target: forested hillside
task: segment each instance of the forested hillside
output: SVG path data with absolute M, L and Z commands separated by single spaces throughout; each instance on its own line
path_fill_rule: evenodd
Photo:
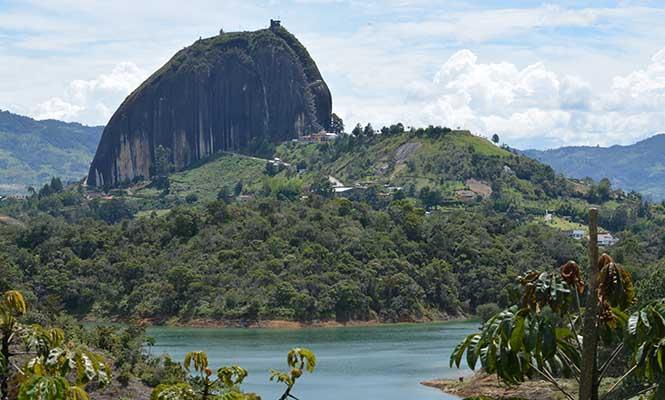
M 607 250 L 641 277 L 651 272 L 665 254 L 662 206 L 646 204 L 638 195 L 627 195 L 605 184 L 581 183 L 557 176 L 550 167 L 500 148 L 466 132 L 434 127 L 406 132 L 397 127 L 382 134 L 344 135 L 335 142 L 317 143 L 288 142 L 275 149 L 280 161 L 267 161 L 239 155 L 220 154 L 185 171 L 172 173 L 166 160 L 151 181 L 140 181 L 107 193 L 89 192 L 77 185 L 61 189 L 56 182 L 25 200 L 8 200 L 0 209 L 19 223 L 0 226 L 3 274 L 0 278 L 0 289 L 21 288 L 32 299 L 44 299 L 79 317 L 116 318 L 142 317 L 156 321 L 214 321 L 231 324 L 250 324 L 259 320 L 284 319 L 297 321 L 350 320 L 409 321 L 441 318 L 475 312 L 480 305 L 510 305 L 512 283 L 517 275 L 533 268 L 555 268 L 571 258 L 584 263 L 586 243 L 567 237 L 565 229 L 584 222 L 590 203 L 600 206 L 601 226 L 615 233 L 622 241 Z M 350 190 L 338 191 L 328 176 L 344 182 Z M 554 213 L 554 221 L 544 222 L 545 210 Z
M 598 181 L 607 177 L 613 184 L 627 191 L 638 191 L 657 200 L 665 199 L 665 134 L 660 134 L 634 144 L 626 146 L 596 147 L 587 146 L 573 147 L 564 147 L 545 151 L 527 150 L 525 154 L 553 167 L 557 171 L 571 177 L 580 178 L 589 177 Z
M 82 179 L 86 173 L 100 137 L 103 127 L 89 127 L 76 123 L 69 123 L 53 120 L 39 121 L 0 110 L 0 194 L 25 193 L 27 186 L 40 186 L 49 181 L 55 175 L 65 181 Z

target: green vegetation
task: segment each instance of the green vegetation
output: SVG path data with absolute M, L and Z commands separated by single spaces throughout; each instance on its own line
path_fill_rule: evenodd
M 29 318 L 51 323 L 55 309 L 77 318 L 130 321 L 137 318 L 154 322 L 203 322 L 247 327 L 263 320 L 288 320 L 301 322 L 371 320 L 390 322 L 432 320 L 479 313 L 493 327 L 497 310 L 510 308 L 516 301 L 515 278 L 538 268 L 550 299 L 540 312 L 512 310 L 510 321 L 532 318 L 547 339 L 564 348 L 566 357 L 576 359 L 568 345 L 575 341 L 561 329 L 569 323 L 558 310 L 576 310 L 571 292 L 552 267 L 574 259 L 586 264 L 585 242 L 566 237 L 565 230 L 586 224 L 586 212 L 593 202 L 600 208 L 600 225 L 620 237 L 620 242 L 606 250 L 626 269 L 616 269 L 634 276 L 637 305 L 612 296 L 611 305 L 632 313 L 632 307 L 651 307 L 665 290 L 661 267 L 665 256 L 665 207 L 613 189 L 609 182 L 578 182 L 556 175 L 552 169 L 464 132 L 435 127 L 406 131 L 399 123 L 376 132 L 370 127 L 356 129 L 356 135 L 343 135 L 337 141 L 318 144 L 288 142 L 278 147 L 273 161 L 232 154 L 219 154 L 183 171 L 172 172 L 166 156 L 151 181 L 140 181 L 105 193 L 89 192 L 79 185 L 66 186 L 55 178 L 23 200 L 9 199 L 0 204 L 0 228 L 0 290 L 20 289 L 35 305 Z M 123 329 L 98 327 L 88 333 L 60 323 L 77 343 L 106 353 L 117 384 L 136 382 L 157 388 L 153 396 L 166 396 L 176 390 L 201 399 L 206 393 L 246 395 L 239 388 L 244 371 L 238 367 L 220 368 L 215 375 L 194 363 L 195 376 L 191 377 L 184 366 L 168 358 L 154 360 L 140 350 L 148 343 L 140 326 Z M 298 377 L 292 371 L 272 375 L 290 391 Z M 514 381 L 533 375 L 529 367 L 505 375 Z M 342 181 L 351 190 L 336 194 L 329 175 Z M 474 193 L 469 201 L 457 196 L 460 190 Z M 555 215 L 550 224 L 543 220 L 546 209 Z M 557 367 L 550 372 L 563 375 L 575 373 Z M 651 335 L 646 327 L 634 331 L 639 335 Z M 633 340 L 655 340 L 655 336 L 642 336 Z M 542 360 L 553 363 L 550 352 Z
M 597 181 L 608 177 L 614 185 L 628 191 L 638 191 L 659 201 L 665 198 L 665 161 L 663 157 L 663 150 L 665 146 L 665 135 L 660 134 L 634 144 L 626 146 L 598 147 L 566 147 L 545 151 L 529 150 L 524 153 L 549 165 L 567 176 L 583 179 L 589 177 Z
M 239 388 L 249 373 L 244 368 L 237 366 L 222 367 L 217 370 L 215 379 L 212 371 L 208 366 L 208 359 L 205 352 L 191 352 L 186 354 L 184 362 L 184 368 L 188 373 L 192 367 L 195 373 L 186 378 L 184 382 L 162 384 L 153 389 L 151 400 L 168 400 L 172 399 L 187 400 L 202 400 L 223 399 L 246 400 L 260 400 L 259 396 L 254 393 L 245 393 Z M 287 363 L 291 369 L 288 373 L 272 370 L 270 380 L 286 384 L 287 388 L 278 400 L 286 400 L 290 398 L 295 398 L 291 393 L 297 380 L 301 377 L 304 371 L 313 373 L 316 365 L 316 357 L 311 350 L 303 348 L 294 348 L 287 354 Z
M 65 341 L 65 332 L 59 328 L 46 329 L 37 324 L 23 325 L 20 320 L 28 311 L 28 306 L 22 294 L 14 290 L 8 290 L 0 295 L 0 395 L 3 400 L 9 400 L 12 392 L 17 391 L 19 400 L 61 399 L 66 400 L 87 399 L 85 385 L 94 381 L 102 387 L 110 382 L 110 369 L 105 363 L 102 356 L 81 345 Z M 28 360 L 20 367 L 16 366 L 19 359 L 29 356 Z M 22 342 L 23 351 L 17 351 L 18 342 Z
M 230 196 L 234 194 L 238 195 L 244 192 L 251 193 L 261 190 L 264 177 L 264 170 L 266 161 L 246 156 L 228 153 L 219 153 L 185 170 L 169 175 L 169 194 L 176 197 L 185 199 L 188 195 L 196 195 L 197 201 L 206 202 L 216 200 L 220 191 L 225 191 Z M 150 198 L 160 194 L 159 190 L 153 187 L 146 187 L 134 192 L 137 198 Z M 240 181 L 242 188 L 237 194 L 233 192 Z
M 74 123 L 68 123 L 52 120 L 38 121 L 0 110 L 0 195 L 11 194 L 24 194 L 28 186 L 38 187 L 50 180 L 52 176 L 60 176 L 64 181 L 80 180 L 86 173 L 102 132 L 102 127 L 88 127 Z
M 537 377 L 550 383 L 570 400 L 608 398 L 627 399 L 642 395 L 649 399 L 661 399 L 665 394 L 665 368 L 662 361 L 665 350 L 665 297 L 637 307 L 636 291 L 630 273 L 605 253 L 598 260 L 598 250 L 593 240 L 590 248 L 591 268 L 584 279 L 577 263 L 570 261 L 563 265 L 559 271 L 547 272 L 530 271 L 518 278 L 521 296 L 513 306 L 497 313 L 483 324 L 481 333 L 471 334 L 458 345 L 451 356 L 450 364 L 459 367 L 465 352 L 468 365 L 474 370 L 478 363 L 486 373 L 496 374 L 501 381 L 510 385 L 518 385 L 526 380 Z M 579 385 L 579 398 L 560 384 L 559 377 L 575 378 Z M 612 367 L 617 377 L 609 387 L 602 385 L 603 381 L 610 373 Z M 594 224 L 591 230 L 593 236 L 598 231 Z
M 475 313 L 478 307 L 491 302 L 502 308 L 510 305 L 512 279 L 530 269 L 584 258 L 584 244 L 566 237 L 560 226 L 564 218 L 572 224 L 583 224 L 594 184 L 584 193 L 578 184 L 555 174 L 551 169 L 464 132 L 437 127 L 407 131 L 399 124 L 384 128 L 381 135 L 343 136 L 335 142 L 312 144 L 290 142 L 279 146 L 276 155 L 288 163 L 271 163 L 243 155 L 219 154 L 189 169 L 105 193 L 87 193 L 78 186 L 63 188 L 57 179 L 24 201 L 10 200 L 3 203 L 0 212 L 19 222 L 0 229 L 0 261 L 8 273 L 0 277 L 1 288 L 18 287 L 38 299 L 49 297 L 72 315 L 100 319 L 141 317 L 159 321 L 207 320 L 245 326 L 261 320 L 282 319 L 306 322 L 336 320 L 416 321 Z M 640 278 L 650 275 L 665 252 L 660 233 L 664 214 L 662 206 L 646 204 L 639 196 L 610 191 L 601 207 L 601 226 L 620 232 L 621 242 L 609 250 Z M 492 193 L 464 204 L 454 192 L 466 188 L 489 187 Z M 341 196 L 333 192 L 328 174 L 358 187 Z M 549 226 L 541 220 L 546 209 L 555 212 L 557 225 Z
M 587 231 L 587 227 L 582 224 L 577 222 L 573 222 L 567 219 L 559 217 L 553 216 L 551 221 L 546 221 L 547 225 L 559 230 L 563 231 L 582 230 Z M 543 220 L 539 219 L 536 223 L 539 223 Z
M 130 395 L 143 397 L 153 388 L 151 398 L 157 400 L 211 400 L 216 399 L 261 400 L 257 394 L 243 392 L 240 386 L 249 373 L 239 366 L 218 368 L 214 379 L 212 370 L 208 368 L 207 355 L 203 352 L 188 353 L 182 364 L 172 361 L 169 356 L 153 357 L 145 349 L 151 345 L 151 340 L 145 336 L 145 329 L 142 325 L 131 324 L 125 328 L 99 325 L 87 330 L 52 308 L 48 316 L 53 327 L 47 328 L 33 322 L 42 317 L 39 313 L 28 309 L 28 304 L 20 291 L 8 290 L 0 295 L 0 400 L 89 400 L 89 392 L 118 398 L 118 393 L 132 386 L 136 388 Z M 296 382 L 305 372 L 314 372 L 317 359 L 311 350 L 303 348 L 294 348 L 287 355 L 288 372 L 272 370 L 270 379 L 287 385 L 281 400 L 293 397 L 292 392 Z

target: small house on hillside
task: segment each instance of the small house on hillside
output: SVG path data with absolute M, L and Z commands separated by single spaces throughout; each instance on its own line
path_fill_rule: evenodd
M 322 131 L 321 132 L 303 136 L 299 138 L 299 141 L 310 143 L 319 143 L 333 141 L 338 138 L 338 134 L 334 133 Z
M 619 241 L 619 239 L 615 237 L 610 233 L 608 232 L 604 232 L 606 233 L 599 233 L 598 236 L 598 245 L 601 246 L 611 246 L 615 244 Z
M 470 190 L 459 190 L 454 193 L 458 200 L 459 200 L 466 203 L 470 203 L 476 201 L 479 196 L 478 194 Z
M 579 229 L 575 229 L 567 232 L 567 236 L 577 240 L 580 240 L 586 237 L 586 233 L 585 230 Z
M 608 232 L 599 232 L 597 237 L 598 239 L 598 245 L 605 247 L 611 246 L 619 242 L 619 239 L 614 236 Z M 581 229 L 576 229 L 567 232 L 567 236 L 577 240 L 582 240 L 580 239 L 588 238 L 588 235 L 586 231 Z

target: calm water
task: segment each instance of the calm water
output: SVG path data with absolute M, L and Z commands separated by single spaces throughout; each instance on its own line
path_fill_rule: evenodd
M 161 327 L 151 328 L 148 333 L 156 339 L 156 344 L 152 350 L 154 354 L 168 353 L 180 362 L 187 351 L 206 350 L 212 369 L 236 363 L 250 371 L 243 389 L 256 392 L 266 400 L 276 399 L 283 389 L 280 384 L 268 382 L 270 368 L 286 370 L 286 354 L 289 349 L 300 346 L 310 348 L 316 353 L 318 364 L 314 374 L 307 374 L 298 382 L 293 394 L 302 400 L 364 400 L 368 399 L 399 400 L 415 399 L 430 400 L 456 399 L 437 390 L 419 385 L 420 381 L 435 378 L 453 378 L 464 374 L 466 370 L 450 369 L 448 365 L 449 357 L 455 345 L 466 335 L 475 331 L 478 324 L 469 322 L 403 325 L 370 327 L 286 330 L 250 329 L 208 329 Z

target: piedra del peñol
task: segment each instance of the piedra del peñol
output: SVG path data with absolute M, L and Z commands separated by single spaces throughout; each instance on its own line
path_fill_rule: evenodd
M 169 150 L 172 164 L 179 170 L 215 152 L 248 150 L 267 142 L 278 142 L 329 129 L 332 110 L 331 94 L 316 65 L 303 45 L 277 21 L 271 21 L 271 28 L 250 32 L 221 33 L 217 36 L 199 40 L 181 51 L 150 77 L 125 100 L 111 118 L 103 133 L 87 178 L 88 186 L 111 186 L 140 177 L 149 177 L 155 162 L 156 150 L 160 145 Z

